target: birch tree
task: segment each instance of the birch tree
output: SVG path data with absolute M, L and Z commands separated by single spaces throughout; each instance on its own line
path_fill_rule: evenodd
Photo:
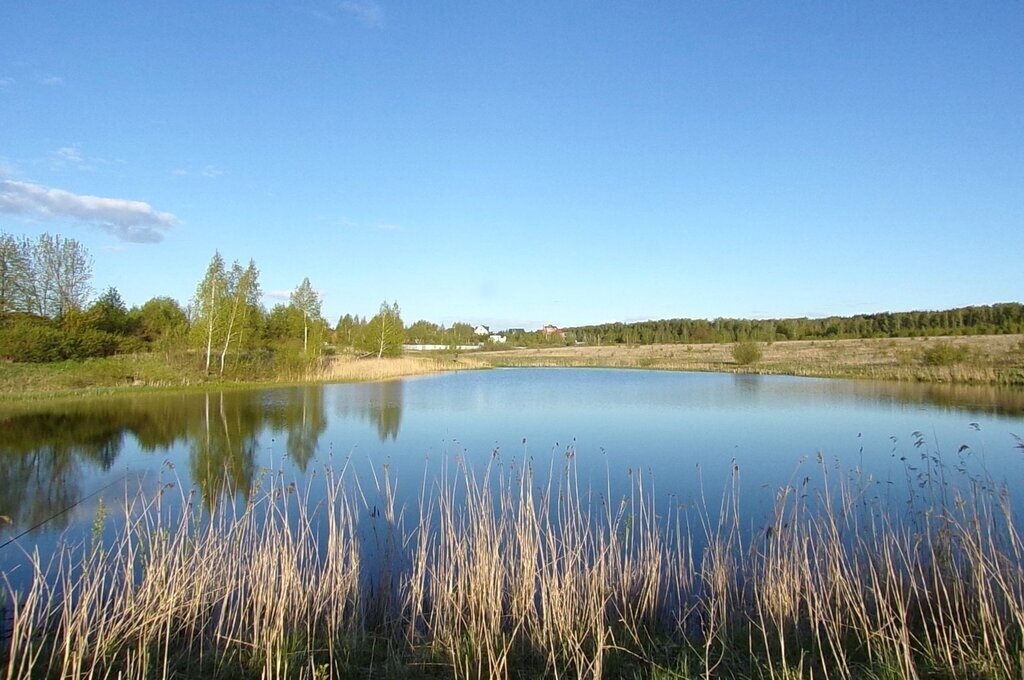
M 26 312 L 30 309 L 29 297 L 32 284 L 32 244 L 26 237 L 19 239 L 9 234 L 0 234 L 0 314 L 16 311 Z
M 90 294 L 90 282 L 92 274 L 92 259 L 82 245 L 76 240 L 42 234 L 36 243 L 34 250 L 34 275 L 36 280 L 39 314 L 53 318 L 60 318 L 70 311 L 82 309 Z
M 384 300 L 381 304 L 378 314 L 372 318 L 366 327 L 361 345 L 362 350 L 377 354 L 378 358 L 386 355 L 391 356 L 400 354 L 404 337 L 404 330 L 397 301 L 391 304 Z
M 219 252 L 215 252 L 204 277 L 198 285 L 193 300 L 193 337 L 200 341 L 204 348 L 205 360 L 205 370 L 209 372 L 215 338 L 219 340 L 223 327 L 223 320 L 228 294 L 228 277 L 223 259 Z
M 226 329 L 223 334 L 224 341 L 220 357 L 220 375 L 224 374 L 226 356 L 228 352 L 232 339 L 236 339 L 236 344 L 240 344 L 245 319 L 247 315 L 249 305 L 254 295 L 254 291 L 258 291 L 258 273 L 254 261 L 250 260 L 248 267 L 243 269 L 237 261 L 233 263 L 231 271 L 228 275 L 224 300 L 226 323 Z
M 319 295 L 312 287 L 308 277 L 305 277 L 302 282 L 290 295 L 290 305 L 303 313 L 303 353 L 308 355 L 308 346 L 309 332 L 311 324 L 317 326 L 322 325 L 321 312 L 321 306 Z

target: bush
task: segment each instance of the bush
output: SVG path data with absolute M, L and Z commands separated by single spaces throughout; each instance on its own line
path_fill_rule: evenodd
M 8 320 L 0 328 L 0 358 L 16 362 L 39 363 L 58 361 L 63 358 L 61 345 L 64 339 L 64 333 L 44 320 L 39 320 L 27 317 Z
M 961 346 L 956 346 L 948 342 L 940 341 L 922 350 L 921 355 L 921 360 L 924 365 L 929 366 L 948 366 L 963 362 L 968 358 L 968 351 L 967 347 Z
M 735 344 L 732 351 L 733 357 L 737 364 L 742 365 L 747 365 L 755 363 L 762 358 L 762 351 L 761 347 L 758 343 L 751 341 L 744 341 Z

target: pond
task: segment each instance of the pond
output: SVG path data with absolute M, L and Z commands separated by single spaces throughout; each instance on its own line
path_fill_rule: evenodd
M 640 477 L 660 506 L 701 502 L 717 508 L 724 489 L 736 483 L 752 518 L 769 511 L 779 488 L 817 482 L 827 472 L 856 479 L 873 499 L 897 505 L 938 478 L 1007 487 L 1018 503 L 1024 492 L 1024 451 L 1015 435 L 1024 435 L 1024 392 L 1019 390 L 911 385 L 769 376 L 592 369 L 507 369 L 459 373 L 373 384 L 339 384 L 201 393 L 157 394 L 66 402 L 0 415 L 0 525 L 0 566 L 9 573 L 28 551 L 50 552 L 58 540 L 85 538 L 97 517 L 109 514 L 128 497 L 169 489 L 195 489 L 208 509 L 225 500 L 243 505 L 251 487 L 273 473 L 298 485 L 327 469 L 350 465 L 366 481 L 385 471 L 397 483 L 399 504 L 414 508 L 423 481 L 454 460 L 478 469 L 490 462 L 510 467 L 528 465 L 540 471 L 563 469 L 569 460 L 581 487 L 612 498 L 627 493 Z M 363 482 L 367 508 L 375 507 L 370 480 Z

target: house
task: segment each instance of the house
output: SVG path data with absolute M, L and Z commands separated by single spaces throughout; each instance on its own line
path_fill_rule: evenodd
M 548 324 L 544 326 L 541 330 L 544 337 L 549 337 L 553 335 L 558 335 L 564 338 L 565 336 L 565 331 L 561 329 L 556 326 Z
M 478 336 L 483 336 L 485 337 L 491 335 L 490 331 L 488 327 L 483 325 L 477 325 L 474 329 L 474 333 Z
M 498 344 L 502 344 L 506 343 L 507 339 L 505 335 L 499 334 L 489 334 L 489 340 L 494 343 Z

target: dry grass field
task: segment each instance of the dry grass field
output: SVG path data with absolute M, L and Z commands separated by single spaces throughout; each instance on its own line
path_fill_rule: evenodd
M 843 377 L 923 382 L 1024 385 L 1024 336 L 1017 335 L 920 338 L 788 341 L 761 345 L 762 359 L 743 366 L 733 358 L 734 344 L 694 344 L 627 346 L 586 346 L 504 350 L 481 353 L 474 358 L 496 367 L 561 366 L 664 369 L 671 370 L 717 371 L 826 377 Z M 950 349 L 948 361 L 929 360 L 929 350 Z
M 486 363 L 463 356 L 457 359 L 440 355 L 406 355 L 400 357 L 370 358 L 357 358 L 353 356 L 343 356 L 333 357 L 325 366 L 310 373 L 308 379 L 315 382 L 363 382 L 387 380 L 417 375 L 424 375 L 456 370 L 466 370 L 490 367 Z

